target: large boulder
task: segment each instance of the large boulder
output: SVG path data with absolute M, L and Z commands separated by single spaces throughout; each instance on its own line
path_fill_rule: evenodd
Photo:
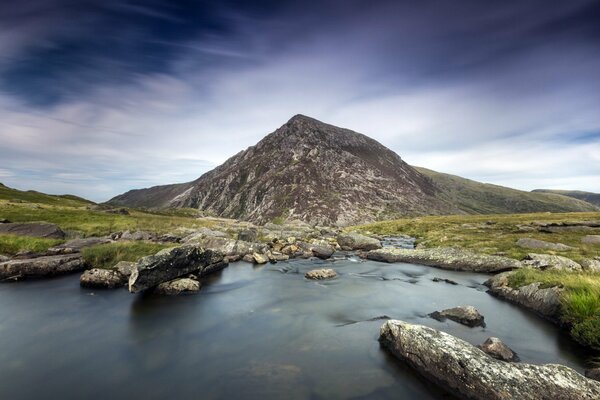
M 581 271 L 583 266 L 570 259 L 562 256 L 531 253 L 526 256 L 522 262 L 523 265 L 543 270 L 564 270 Z
M 450 319 L 461 324 L 471 327 L 481 326 L 485 327 L 484 318 L 475 307 L 468 305 L 461 306 L 434 312 L 429 314 L 430 317 L 440 321 L 445 321 L 446 319 Z
M 466 271 L 490 273 L 499 272 L 523 267 L 519 261 L 505 257 L 480 254 L 468 250 L 452 248 L 412 249 L 388 248 L 368 251 L 367 258 L 376 261 L 413 263 L 436 267 L 444 269 Z
M 0 281 L 13 281 L 31 278 L 41 278 L 64 274 L 79 271 L 85 269 L 85 264 L 80 254 L 69 254 L 67 255 L 61 255 L 45 256 L 28 259 L 14 259 L 0 263 Z
M 511 362 L 518 361 L 519 359 L 517 355 L 514 351 L 498 338 L 494 337 L 489 337 L 482 345 L 476 346 L 480 349 L 492 357 L 498 359 L 502 361 Z
M 488 400 L 506 400 L 510 399 L 531 400 L 591 400 L 600 398 L 600 383 L 586 378 L 575 371 L 565 366 L 553 364 L 538 365 L 503 362 L 490 357 L 474 346 L 458 338 L 431 328 L 390 319 L 381 328 L 379 342 L 396 357 L 407 364 L 428 379 L 461 398 Z
M 561 297 L 563 289 L 557 286 L 550 287 L 546 287 L 539 283 L 534 283 L 516 288 L 512 288 L 509 284 L 510 271 L 496 275 L 483 283 L 489 288 L 488 292 L 494 295 L 525 307 L 554 322 L 560 322 Z
M 138 261 L 129 279 L 129 292 L 136 293 L 154 287 L 164 282 L 170 281 L 188 274 L 193 273 L 200 276 L 204 276 L 208 274 L 225 268 L 228 264 L 223 261 L 224 257 L 221 253 L 192 246 L 181 246 L 160 251 L 156 255 L 144 257 Z
M 110 289 L 124 286 L 127 281 L 127 277 L 118 272 L 120 271 L 94 268 L 84 272 L 80 278 L 80 286 L 90 288 L 105 288 Z
M 337 241 L 340 246 L 344 249 L 357 250 L 363 250 L 368 251 L 382 248 L 381 242 L 377 239 L 373 238 L 354 232 L 347 233 L 342 233 L 337 236 Z
M 0 224 L 0 233 L 44 238 L 55 239 L 65 239 L 66 235 L 57 225 L 48 223 L 39 223 L 6 223 Z
M 530 249 L 542 249 L 560 251 L 565 251 L 574 249 L 573 247 L 560 243 L 553 243 L 531 238 L 521 238 L 516 241 L 517 246 Z
M 201 285 L 199 281 L 193 279 L 187 278 L 181 278 L 159 284 L 154 290 L 155 293 L 163 295 L 171 295 L 188 294 L 197 293 L 200 289 Z

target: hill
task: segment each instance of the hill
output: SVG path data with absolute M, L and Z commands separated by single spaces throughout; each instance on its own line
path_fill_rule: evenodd
M 69 207 L 73 207 L 90 205 L 95 203 L 80 197 L 72 195 L 50 195 L 35 191 L 30 190 L 28 191 L 22 191 L 8 187 L 1 183 L 0 184 L 0 200 L 4 200 L 12 202 L 22 202 L 55 205 L 60 205 Z
M 590 203 L 600 207 L 600 194 L 596 193 L 582 191 L 570 190 L 562 190 L 540 189 L 536 189 L 531 192 L 538 193 L 548 193 L 557 194 L 570 197 Z

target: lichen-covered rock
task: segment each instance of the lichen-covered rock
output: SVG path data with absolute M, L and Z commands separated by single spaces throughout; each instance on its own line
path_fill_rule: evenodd
M 145 240 L 152 240 L 155 236 L 149 232 L 143 231 L 136 231 L 134 232 L 126 231 L 122 233 L 121 233 L 117 240 L 130 240 L 134 241 Z
M 485 327 L 484 318 L 475 307 L 468 305 L 461 306 L 434 312 L 429 314 L 429 316 L 437 320 L 442 321 L 449 319 L 467 326 L 472 327 L 480 326 Z
M 505 257 L 480 254 L 468 250 L 452 248 L 412 249 L 388 248 L 368 251 L 367 258 L 376 261 L 413 263 L 436 267 L 444 269 L 466 271 L 491 273 L 505 271 L 523 267 L 519 261 Z
M 49 253 L 60 254 L 66 254 L 70 253 L 77 252 L 84 248 L 98 245 L 105 244 L 112 242 L 112 240 L 108 238 L 94 237 L 87 238 L 81 238 L 70 240 L 62 244 L 49 248 L 48 251 Z
M 128 278 L 132 273 L 134 269 L 137 264 L 136 262 L 124 261 L 119 261 L 113 268 L 113 269 L 118 271 L 119 273 Z
M 154 287 L 162 283 L 193 273 L 201 277 L 224 268 L 229 264 L 223 262 L 224 258 L 221 253 L 192 246 L 181 246 L 162 250 L 155 255 L 142 258 L 137 263 L 129 279 L 129 291 L 134 293 Z
M 382 248 L 381 242 L 377 239 L 373 238 L 354 232 L 347 233 L 342 233 L 337 236 L 337 241 L 339 245 L 343 248 L 354 250 L 363 250 L 368 251 Z
M 84 261 L 79 253 L 74 254 L 45 256 L 27 259 L 14 259 L 0 263 L 0 281 L 13 281 L 31 278 L 41 278 L 54 276 L 79 271 L 85 269 L 85 265 Z
M 65 239 L 66 235 L 56 224 L 46 223 L 30 222 L 32 223 L 4 223 L 0 224 L 0 233 L 22 236 L 27 236 L 54 239 Z
M 581 271 L 583 266 L 570 259 L 562 256 L 531 253 L 526 256 L 522 262 L 523 265 L 543 270 L 564 270 Z
M 541 283 L 534 283 L 517 288 L 513 288 L 509 286 L 509 281 L 510 271 L 497 275 L 489 279 L 484 283 L 489 289 L 489 293 L 517 304 L 521 305 L 554 322 L 558 322 L 560 318 L 559 315 L 561 307 L 561 296 L 563 289 L 559 287 L 541 287 Z
M 337 276 L 337 273 L 332 269 L 313 269 L 315 270 L 308 271 L 305 275 L 306 279 L 318 280 L 329 279 L 333 278 Z
M 86 271 L 80 276 L 80 286 L 90 288 L 105 288 L 110 289 L 124 286 L 127 281 L 127 277 L 123 275 L 118 271 L 112 270 L 94 268 Z
M 159 284 L 154 290 L 155 293 L 163 295 L 173 295 L 197 293 L 200 290 L 201 284 L 196 280 L 188 278 L 181 278 Z
M 493 337 L 489 337 L 482 345 L 476 346 L 480 349 L 492 357 L 502 361 L 511 362 L 518 361 L 519 359 L 516 353 L 511 349 L 503 342 L 499 338 Z
M 517 246 L 530 249 L 542 249 L 560 251 L 565 251 L 574 249 L 573 247 L 560 243 L 553 243 L 531 238 L 521 238 L 516 241 Z
M 594 259 L 585 259 L 581 261 L 581 265 L 584 271 L 595 272 L 600 272 L 600 260 Z
M 463 398 L 487 400 L 507 400 L 511 399 L 528 400 L 591 400 L 600 398 L 600 383 L 584 377 L 568 367 L 554 364 L 539 365 L 503 362 L 490 357 L 474 346 L 458 338 L 431 328 L 390 319 L 381 328 L 379 342 L 396 357 L 410 366 L 425 377 L 450 392 Z

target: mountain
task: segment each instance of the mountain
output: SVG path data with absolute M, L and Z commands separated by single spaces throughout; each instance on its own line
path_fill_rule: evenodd
M 581 200 L 592 204 L 600 207 L 600 194 L 598 193 L 589 192 L 572 190 L 562 190 L 540 189 L 536 189 L 531 192 L 538 193 L 549 193 L 562 195 Z
M 51 195 L 31 190 L 27 191 L 23 191 L 8 187 L 1 183 L 0 184 L 0 200 L 5 200 L 15 202 L 23 202 L 43 204 L 54 205 L 62 205 L 72 207 L 84 206 L 94 204 L 93 202 L 74 195 Z
M 415 167 L 419 172 L 430 178 L 439 191 L 439 198 L 454 205 L 464 212 L 471 214 L 499 214 L 510 213 L 551 212 L 598 211 L 598 208 L 588 203 L 555 193 L 549 193 L 527 192 L 492 184 L 483 183 L 448 174 L 441 173 L 420 167 Z
M 230 158 L 223 164 L 192 182 L 133 190 L 109 200 L 109 205 L 154 208 L 181 207 L 197 208 L 224 217 L 243 219 L 259 223 L 298 219 L 315 224 L 342 226 L 403 216 L 478 213 L 504 213 L 538 211 L 580 211 L 597 209 L 587 203 L 557 195 L 535 194 L 483 184 L 410 166 L 395 153 L 376 141 L 362 134 L 330 125 L 302 115 L 296 115 L 285 124 L 256 144 Z

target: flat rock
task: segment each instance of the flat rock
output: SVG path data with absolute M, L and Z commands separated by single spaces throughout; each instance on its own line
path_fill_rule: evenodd
M 85 264 L 80 254 L 69 254 L 67 255 L 61 255 L 45 256 L 29 259 L 16 259 L 3 262 L 0 263 L 0 281 L 12 281 L 30 278 L 43 278 L 79 271 L 85 269 Z
M 333 269 L 313 269 L 315 270 L 308 271 L 305 275 L 306 279 L 319 280 L 335 278 L 337 274 Z
M 517 288 L 513 288 L 508 285 L 508 280 L 511 272 L 507 272 L 496 275 L 488 280 L 483 284 L 489 288 L 488 292 L 496 296 L 520 305 L 556 323 L 560 321 L 561 297 L 563 289 L 559 287 L 544 287 L 539 283 L 534 283 Z
M 588 236 L 584 236 L 581 241 L 583 244 L 594 245 L 600 245 L 600 235 L 586 235 Z
M 467 305 L 433 312 L 428 316 L 440 321 L 445 321 L 446 319 L 450 319 L 461 324 L 471 327 L 481 326 L 485 327 L 484 318 L 474 306 Z
M 152 233 L 144 231 L 138 231 L 140 230 L 133 232 L 127 231 L 123 232 L 118 238 L 118 240 L 129 240 L 133 241 L 144 240 L 150 240 L 154 239 L 154 235 Z
M 188 278 L 182 278 L 162 283 L 157 286 L 154 291 L 155 293 L 165 295 L 175 295 L 195 293 L 199 291 L 201 286 L 199 281 Z
M 348 233 L 342 233 L 337 236 L 337 241 L 339 245 L 343 248 L 348 248 L 354 250 L 363 250 L 368 251 L 382 248 L 381 242 L 377 239 L 373 238 L 354 232 Z
M 499 360 L 509 362 L 514 362 L 519 360 L 517 354 L 498 338 L 494 337 L 489 337 L 482 345 L 476 346 L 480 349 L 492 357 Z
M 586 378 L 568 367 L 554 364 L 539 365 L 503 362 L 490 357 L 474 346 L 458 338 L 431 328 L 390 319 L 380 329 L 380 343 L 397 358 L 405 363 L 429 380 L 461 398 L 488 400 L 506 400 L 510 399 L 529 400 L 591 400 L 600 398 L 600 383 Z
M 553 243 L 531 238 L 521 238 L 516 241 L 517 246 L 530 249 L 543 249 L 559 251 L 565 251 L 574 249 L 575 248 L 561 243 Z
M 127 277 L 118 272 L 120 271 L 94 268 L 84 272 L 80 278 L 80 286 L 90 288 L 105 288 L 110 289 L 124 286 L 127 281 Z
M 583 269 L 581 265 L 570 259 L 562 256 L 543 254 L 529 253 L 522 262 L 523 265 L 543 270 L 565 270 L 580 271 Z
M 163 250 L 152 256 L 148 256 L 143 258 L 138 261 L 129 279 L 129 292 L 136 293 L 156 286 L 161 283 L 173 280 L 189 274 L 194 273 L 201 277 L 224 268 L 229 265 L 223 261 L 224 257 L 221 253 L 192 246 L 182 246 Z
M 65 239 L 65 232 L 60 229 L 57 225 L 48 223 L 4 223 L 0 225 L 0 233 L 16 235 L 55 239 Z
M 449 248 L 415 249 L 386 248 L 382 249 L 368 251 L 367 258 L 376 261 L 413 263 L 436 267 L 444 269 L 487 273 L 500 272 L 523 267 L 519 261 L 505 257 L 480 254 L 461 249 Z
M 51 253 L 59 254 L 64 253 L 77 252 L 84 248 L 104 244 L 110 243 L 113 241 L 109 238 L 93 237 L 87 238 L 81 238 L 70 240 L 62 244 L 53 247 L 47 250 Z

